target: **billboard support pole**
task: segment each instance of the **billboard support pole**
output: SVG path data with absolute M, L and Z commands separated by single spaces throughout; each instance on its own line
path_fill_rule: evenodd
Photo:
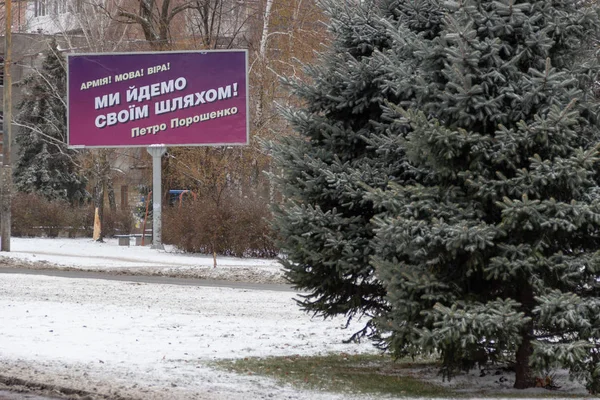
M 152 145 L 147 148 L 148 153 L 152 156 L 153 174 L 153 187 L 152 191 L 153 199 L 153 225 L 152 229 L 153 233 L 152 249 L 164 250 L 164 246 L 162 243 L 162 206 L 161 169 L 161 159 L 166 151 L 166 147 L 161 144 L 158 145 Z

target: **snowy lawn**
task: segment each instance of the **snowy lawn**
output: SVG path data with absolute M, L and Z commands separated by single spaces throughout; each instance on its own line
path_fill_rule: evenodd
M 264 376 L 235 374 L 214 367 L 214 361 L 257 357 L 325 355 L 331 353 L 362 354 L 376 352 L 370 344 L 343 344 L 342 341 L 361 326 L 359 322 L 344 330 L 344 319 L 313 319 L 299 310 L 293 299 L 297 296 L 292 292 L 166 285 L 11 274 L 0 274 L 0 378 L 9 377 L 97 394 L 91 398 L 148 400 L 229 399 L 369 399 L 383 397 L 343 393 L 339 394 L 299 389 Z M 31 268 L 64 268 L 145 274 L 158 274 L 256 282 L 282 282 L 282 272 L 274 260 L 219 258 L 219 266 L 212 269 L 212 257 L 178 253 L 168 246 L 164 252 L 140 246 L 122 247 L 113 238 L 102 244 L 88 239 L 31 239 L 11 238 L 11 253 L 0 253 L 0 267 L 25 265 Z M 492 373 L 480 379 L 478 370 L 450 382 L 452 387 L 466 390 L 476 398 L 478 388 L 516 395 L 507 382 Z M 429 382 L 442 383 L 434 368 L 416 368 L 405 373 Z M 584 394 L 584 389 L 561 378 L 564 394 Z M 540 388 L 517 394 L 541 396 L 548 392 Z
M 207 363 L 217 359 L 279 355 L 304 355 L 337 352 L 355 353 L 373 351 L 369 344 L 347 345 L 341 342 L 350 332 L 342 329 L 343 321 L 312 319 L 299 311 L 292 299 L 294 293 L 148 284 L 4 274 L 0 276 L 0 355 L 1 375 L 97 393 L 143 399 L 250 399 L 267 397 L 305 399 L 340 399 L 348 396 L 301 392 L 264 378 L 236 375 L 210 368 Z

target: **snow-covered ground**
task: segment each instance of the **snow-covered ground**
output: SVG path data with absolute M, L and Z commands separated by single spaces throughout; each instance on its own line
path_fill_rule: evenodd
M 110 399 L 263 399 L 367 399 L 375 397 L 308 391 L 281 385 L 266 377 L 236 375 L 210 366 L 213 360 L 261 356 L 324 354 L 330 352 L 360 353 L 375 351 L 369 344 L 342 344 L 343 340 L 360 326 L 360 321 L 344 330 L 344 319 L 314 319 L 300 311 L 294 301 L 294 292 L 168 285 L 13 274 L 0 274 L 0 376 L 17 378 L 25 381 L 101 394 Z M 246 260 L 219 257 L 217 268 L 212 268 L 212 257 L 181 254 L 168 247 L 163 251 L 140 246 L 122 247 L 114 239 L 100 244 L 88 239 L 29 239 L 11 238 L 11 253 L 0 253 L 0 267 L 22 265 L 32 268 L 63 268 L 204 277 L 253 282 L 281 282 L 282 272 L 274 260 Z M 497 384 L 498 377 L 491 374 L 483 381 L 474 373 L 453 382 L 466 387 L 474 380 L 493 388 L 507 387 L 509 383 Z M 428 380 L 441 382 L 435 371 L 414 370 L 414 374 Z M 562 380 L 570 393 L 585 393 L 581 387 Z M 545 391 L 538 389 L 530 392 L 543 395 Z
M 207 364 L 216 359 L 279 355 L 303 355 L 342 351 L 350 353 L 373 351 L 369 344 L 342 344 L 352 331 L 343 329 L 344 321 L 315 319 L 301 312 L 293 300 L 295 293 L 285 292 L 135 283 L 11 274 L 0 274 L 0 375 L 113 396 L 117 395 L 142 399 L 341 399 L 349 396 L 299 391 L 262 377 L 240 376 L 212 368 Z M 212 257 L 183 255 L 167 246 L 165 252 L 139 246 L 120 246 L 112 238 L 101 244 L 88 239 L 31 239 L 11 238 L 11 253 L 0 253 L 0 264 L 12 266 L 21 265 L 37 268 L 68 268 L 207 277 L 240 281 L 265 282 L 281 281 L 281 272 L 275 260 L 246 260 L 219 257 L 217 268 L 213 268 Z
M 294 293 L 131 283 L 36 276 L 2 275 L 0 279 L 0 307 L 2 314 L 0 328 L 0 348 L 1 374 L 83 390 L 97 389 L 103 393 L 145 399 L 249 399 L 272 395 L 282 399 L 296 392 L 259 378 L 237 376 L 209 368 L 206 363 L 216 359 L 274 355 L 313 354 L 334 351 L 356 352 L 371 350 L 368 345 L 345 345 L 341 342 L 349 333 L 342 329 L 342 320 L 327 321 L 313 320 L 300 312 L 292 301 Z M 317 396 L 312 393 L 303 398 L 336 398 Z

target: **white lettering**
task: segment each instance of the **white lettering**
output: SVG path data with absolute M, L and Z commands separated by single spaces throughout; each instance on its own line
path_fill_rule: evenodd
M 101 97 L 95 97 L 95 108 L 96 110 L 108 107 L 108 95 L 104 95 Z
M 95 122 L 95 126 L 98 128 L 104 128 L 106 125 L 106 118 L 104 115 L 100 115 L 96 117 Z
M 174 85 L 175 85 L 175 89 L 180 91 L 184 89 L 187 85 L 187 82 L 185 78 L 181 77 L 176 79 Z
M 159 115 L 162 114 L 167 113 L 171 111 L 170 106 L 170 100 L 166 100 L 155 103 L 155 114 Z
M 225 99 L 232 97 L 231 85 L 227 85 L 226 87 L 219 87 L 218 90 L 218 100 Z
M 149 86 L 143 86 L 139 88 L 138 102 L 140 102 L 151 99 L 150 88 Z
M 106 115 L 107 122 L 107 126 L 111 126 L 117 124 L 118 120 L 117 119 L 117 114 L 114 112 Z
M 161 93 L 166 94 L 164 93 L 169 93 L 174 92 L 174 81 L 172 80 L 168 80 L 170 81 L 162 82 L 161 83 Z
M 136 101 L 138 97 L 138 91 L 136 87 L 134 86 L 130 86 L 132 87 L 129 87 L 126 94 L 127 102 Z
M 188 95 L 186 95 L 183 99 L 183 108 L 188 108 L 193 106 L 194 104 L 194 95 L 192 94 Z
M 171 111 L 173 111 L 184 108 L 183 107 L 182 102 L 182 97 L 177 97 L 172 100 Z
M 145 106 L 135 108 L 135 116 L 131 119 L 133 120 L 137 120 L 150 117 L 149 116 L 149 106 L 147 105 L 143 105 Z
M 206 92 L 205 97 L 207 102 L 214 102 L 216 99 L 217 101 L 218 93 L 215 89 L 211 89 Z
M 161 90 L 161 85 L 158 83 L 156 83 L 151 85 L 151 96 L 153 97 L 158 96 L 162 94 L 160 88 Z
M 107 106 L 111 107 L 115 105 L 119 105 L 120 103 L 120 94 L 118 91 L 117 93 L 113 93 L 109 95 L 109 105 Z

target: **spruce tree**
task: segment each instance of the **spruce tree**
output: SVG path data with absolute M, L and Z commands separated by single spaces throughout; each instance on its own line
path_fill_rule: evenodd
M 374 236 L 372 218 L 376 213 L 370 201 L 364 199 L 368 189 L 361 182 L 368 182 L 371 187 L 386 188 L 391 176 L 401 183 L 403 160 L 375 154 L 379 151 L 364 140 L 377 132 L 382 133 L 387 124 L 380 124 L 383 103 L 397 99 L 386 87 L 382 62 L 372 55 L 391 47 L 390 38 L 385 29 L 374 29 L 383 17 L 393 19 L 392 9 L 381 8 L 373 3 L 352 4 L 333 0 L 322 3 L 330 19 L 331 47 L 320 55 L 320 63 L 306 68 L 309 84 L 302 81 L 288 81 L 292 91 L 304 105 L 283 110 L 285 117 L 297 134 L 285 137 L 271 147 L 278 174 L 273 178 L 285 201 L 274 208 L 274 226 L 281 248 L 286 256 L 282 261 L 288 278 L 296 287 L 308 292 L 300 302 L 304 310 L 321 316 L 345 315 L 349 318 L 359 315 L 367 315 L 366 326 L 356 337 L 371 333 L 371 318 L 387 310 L 384 289 L 369 262 L 374 250 L 370 242 Z
M 376 318 L 375 332 L 396 355 L 441 354 L 445 376 L 487 361 L 503 361 L 515 364 L 517 389 L 533 386 L 535 373 L 561 366 L 569 369 L 573 377 L 585 381 L 590 392 L 600 393 L 600 218 L 598 101 L 593 90 L 600 70 L 594 50 L 600 28 L 597 6 L 577 1 L 373 0 L 347 6 L 326 3 L 331 19 L 332 44 L 317 66 L 309 68 L 310 83 L 291 83 L 304 106 L 284 113 L 298 135 L 283 140 L 272 149 L 281 171 L 277 181 L 286 201 L 276 209 L 276 226 L 285 254 L 284 266 L 291 281 L 309 293 L 301 303 L 308 311 L 324 315 L 365 313 Z
M 67 148 L 66 139 L 66 79 L 65 60 L 57 48 L 56 43 L 52 42 L 45 53 L 41 68 L 35 70 L 22 81 L 23 98 L 18 105 L 18 112 L 16 118 L 19 128 L 15 140 L 18 146 L 18 158 L 14 171 L 14 183 L 16 190 L 24 192 L 35 192 L 50 200 L 61 199 L 71 202 L 79 202 L 87 198 L 86 180 L 78 171 L 74 159 L 76 152 Z
M 387 22 L 387 33 L 392 37 L 392 48 L 375 56 L 385 64 L 391 92 L 405 99 L 388 105 L 382 119 L 394 118 L 398 124 L 369 140 L 379 148 L 398 141 L 397 156 L 408 161 L 403 184 L 391 184 L 388 189 L 373 188 L 366 198 L 386 210 L 375 218 L 376 229 L 374 266 L 386 289 L 390 312 L 378 319 L 378 329 L 396 355 L 441 354 L 445 376 L 487 361 L 504 361 L 515 365 L 515 388 L 533 387 L 536 374 L 558 367 L 568 368 L 572 376 L 585 382 L 591 393 L 600 393 L 600 207 L 599 103 L 593 91 L 600 71 L 595 48 L 600 32 L 598 7 L 568 0 L 428 1 L 397 2 L 431 10 L 441 16 L 436 36 L 427 37 L 414 30 L 409 21 L 399 27 Z

